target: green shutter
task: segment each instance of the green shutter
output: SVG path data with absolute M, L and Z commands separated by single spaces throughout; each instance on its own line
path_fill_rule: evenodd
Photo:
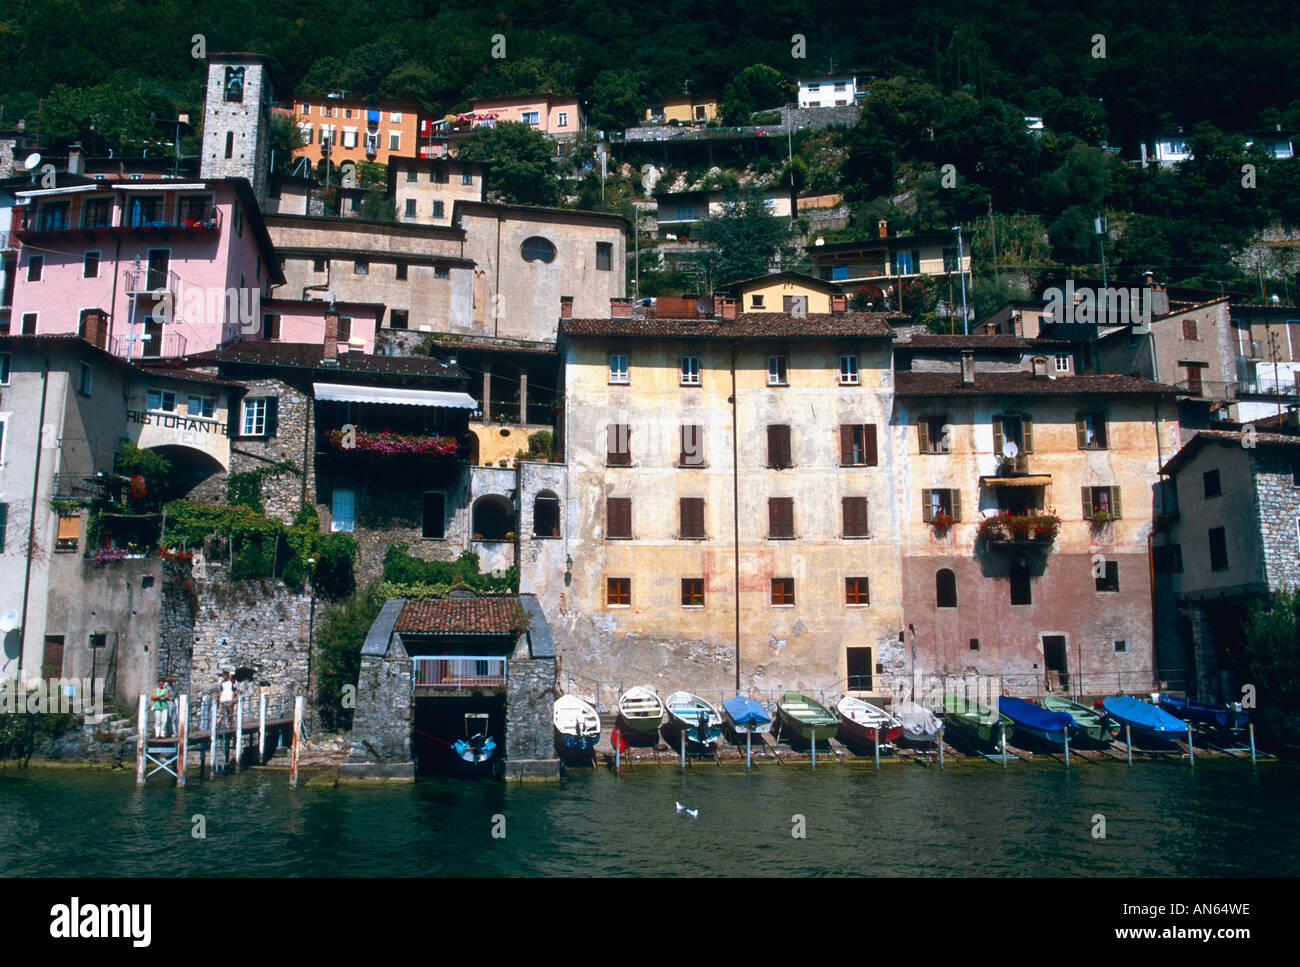
M 1120 498 L 1120 489 L 1117 485 L 1111 488 L 1111 494 L 1112 514 L 1117 519 L 1122 517 Z
M 928 523 L 932 521 L 932 491 L 929 489 L 922 489 L 923 512 L 922 515 L 923 522 Z
M 924 454 L 931 452 L 931 445 L 929 430 L 929 421 L 928 417 L 922 417 L 918 422 L 919 452 Z
M 950 491 L 951 495 L 952 509 L 952 516 L 956 522 L 962 520 L 961 509 L 961 492 L 957 488 Z
M 1077 448 L 1082 449 L 1087 449 L 1086 428 L 1086 415 L 1081 413 L 1076 415 L 1076 428 Z
M 1033 453 L 1033 422 L 1031 417 L 1027 416 L 1022 416 L 1022 453 Z
M 1093 510 L 1091 487 L 1081 487 L 1083 515 L 1083 519 L 1088 519 L 1092 516 Z
M 1002 459 L 1004 445 L 1003 424 L 1001 414 L 993 417 L 992 421 L 994 441 L 994 454 L 997 458 Z

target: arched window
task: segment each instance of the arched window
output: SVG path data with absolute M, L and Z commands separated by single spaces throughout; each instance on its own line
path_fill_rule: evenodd
M 534 500 L 533 513 L 534 537 L 560 537 L 560 506 L 558 497 L 550 491 L 545 490 L 538 493 Z
M 521 245 L 521 256 L 527 262 L 538 261 L 549 263 L 553 261 L 556 255 L 556 249 L 553 243 L 544 237 L 532 236 L 525 239 Z
M 942 608 L 957 608 L 957 589 L 955 573 L 950 569 L 940 569 L 936 575 L 936 606 Z
M 499 495 L 488 495 L 481 498 L 474 504 L 472 516 L 472 527 L 475 540 L 502 541 L 507 539 L 506 535 L 515 531 L 516 526 L 515 513 L 509 501 Z

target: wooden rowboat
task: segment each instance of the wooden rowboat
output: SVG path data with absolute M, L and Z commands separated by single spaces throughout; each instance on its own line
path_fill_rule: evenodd
M 805 742 L 829 739 L 837 734 L 839 723 L 835 716 L 830 710 L 810 697 L 793 691 L 787 691 L 777 703 L 781 734 L 793 734 Z
M 848 744 L 859 743 L 873 750 L 878 740 L 881 745 L 897 741 L 903 734 L 904 728 L 902 722 L 884 710 L 855 697 L 845 695 L 836 705 L 840 739 Z
M 663 717 L 664 709 L 663 703 L 653 690 L 645 686 L 635 686 L 621 696 L 618 705 L 619 718 L 626 732 L 647 734 L 656 732 Z
M 722 716 L 718 709 L 703 698 L 685 691 L 677 691 L 668 696 L 664 703 L 669 717 L 662 728 L 665 736 L 674 747 L 678 744 L 683 733 L 689 743 L 709 749 L 716 747 L 722 736 Z
M 558 748 L 563 752 L 580 754 L 590 752 L 598 742 L 601 731 L 599 715 L 591 705 L 574 695 L 564 695 L 556 700 L 553 707 L 553 724 Z
M 1000 751 L 1003 736 L 1009 742 L 1014 734 L 1015 726 L 1011 719 L 984 705 L 958 694 L 945 694 L 943 698 L 942 713 L 945 729 L 952 736 L 962 740 L 981 751 Z
M 1081 746 L 1100 748 L 1108 747 L 1119 730 L 1118 726 L 1110 721 L 1106 716 L 1095 709 L 1060 697 L 1048 695 L 1042 699 L 1042 706 L 1051 711 L 1068 713 L 1074 721 L 1077 730 L 1071 741 Z

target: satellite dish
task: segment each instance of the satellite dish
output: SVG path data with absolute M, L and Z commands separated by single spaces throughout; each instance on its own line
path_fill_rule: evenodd
M 1014 440 L 1008 440 L 1004 442 L 1003 450 L 1003 454 L 1006 459 L 1010 460 L 1014 460 L 1018 454 L 1019 449 Z
M 815 246 L 822 246 L 825 244 L 825 240 L 823 236 L 818 236 L 814 243 Z
M 6 633 L 15 630 L 19 627 L 19 616 L 16 610 L 11 609 L 0 616 L 0 632 Z
M 38 152 L 34 152 L 28 156 L 24 162 L 24 168 L 29 171 L 34 170 L 41 162 L 41 156 Z

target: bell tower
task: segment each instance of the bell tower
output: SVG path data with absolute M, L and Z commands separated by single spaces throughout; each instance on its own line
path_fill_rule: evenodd
M 269 118 L 274 95 L 267 60 L 263 55 L 248 53 L 214 53 L 209 55 L 203 126 L 203 137 L 200 173 L 202 178 L 242 177 L 248 180 L 260 205 L 266 202 L 269 182 Z

